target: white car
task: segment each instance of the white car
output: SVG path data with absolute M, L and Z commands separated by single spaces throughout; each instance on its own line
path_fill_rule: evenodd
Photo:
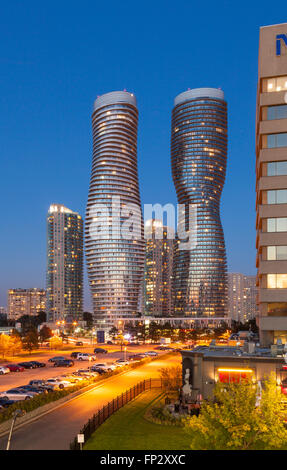
M 1 366 L 0 369 L 0 375 L 4 375 L 5 374 L 10 373 L 10 369 L 6 367 Z
M 126 360 L 122 359 L 119 359 L 115 362 L 118 364 L 122 366 L 129 365 L 130 362 Z
M 79 374 L 82 374 L 88 376 L 93 376 L 95 377 L 99 375 L 98 373 L 89 369 L 80 369 L 76 372 Z
M 34 394 L 18 389 L 10 389 L 10 390 L 2 392 L 0 394 L 1 397 L 5 397 L 9 399 L 10 400 L 18 401 L 25 400 L 33 398 Z
M 86 353 L 80 353 L 77 355 L 77 359 L 83 361 L 89 361 L 91 357 L 92 362 L 96 360 L 96 356 L 92 354 Z
M 66 380 L 62 380 L 61 378 L 53 378 L 45 380 L 46 384 L 50 384 L 53 385 L 58 388 L 61 389 L 72 386 L 70 382 Z
M 146 356 L 158 356 L 159 354 L 155 351 L 148 351 L 144 353 Z
M 111 365 L 104 363 L 96 363 L 95 365 L 94 363 L 91 369 L 93 370 L 94 369 L 98 369 L 96 368 L 102 369 L 108 371 L 109 371 L 113 370 L 112 365 Z

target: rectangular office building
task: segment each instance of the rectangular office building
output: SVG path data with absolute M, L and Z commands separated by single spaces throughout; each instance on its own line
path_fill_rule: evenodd
M 257 235 L 256 243 L 257 249 L 257 281 L 259 289 L 259 311 L 258 324 L 260 331 L 260 341 L 263 346 L 267 346 L 281 339 L 284 344 L 287 340 L 287 23 L 260 28 L 257 105 L 256 132 L 256 205 L 257 217 L 256 221 Z

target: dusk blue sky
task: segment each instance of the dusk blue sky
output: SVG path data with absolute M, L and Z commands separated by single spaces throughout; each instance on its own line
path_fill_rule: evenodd
M 7 288 L 45 287 L 46 249 L 46 215 L 50 203 L 60 203 L 84 215 L 88 191 L 92 154 L 91 116 L 93 102 L 97 96 L 110 91 L 125 89 L 136 94 L 139 112 L 138 161 L 142 203 L 177 203 L 171 175 L 170 154 L 171 111 L 174 97 L 189 88 L 206 87 L 222 87 L 228 104 L 229 142 L 226 183 L 222 197 L 221 214 L 225 237 L 229 270 L 255 275 L 255 116 L 259 27 L 287 21 L 287 8 L 270 8 L 270 2 L 264 1 L 150 1 L 117 1 L 101 2 L 86 0 L 79 2 L 68 0 L 43 2 L 28 0 L 14 1 L 1 6 L 0 50 L 1 156 L 0 305 L 6 305 Z M 85 280 L 85 307 L 90 310 L 90 297 L 88 285 Z

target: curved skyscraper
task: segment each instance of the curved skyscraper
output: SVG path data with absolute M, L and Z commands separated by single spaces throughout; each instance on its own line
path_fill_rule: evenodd
M 176 249 L 174 260 L 174 296 L 175 308 L 174 315 L 179 316 L 192 316 L 196 318 L 220 318 L 226 316 L 227 292 L 227 279 L 226 256 L 224 238 L 220 217 L 220 198 L 225 179 L 227 152 L 227 106 L 222 90 L 210 88 L 200 88 L 183 92 L 175 98 L 172 116 L 171 155 L 172 163 L 172 173 L 179 204 L 183 204 L 188 215 L 188 207 L 191 203 L 196 206 L 197 214 L 197 239 L 195 248 L 190 250 Z M 186 216 L 186 228 L 188 231 L 187 220 Z
M 144 269 L 145 246 L 143 236 L 143 223 L 141 212 L 137 165 L 137 135 L 138 113 L 135 95 L 124 91 L 108 93 L 97 98 L 92 116 L 93 138 L 93 157 L 92 170 L 86 216 L 85 241 L 89 280 L 92 294 L 94 317 L 97 327 L 108 328 L 114 324 L 120 318 L 135 316 L 139 311 L 142 292 L 142 284 Z

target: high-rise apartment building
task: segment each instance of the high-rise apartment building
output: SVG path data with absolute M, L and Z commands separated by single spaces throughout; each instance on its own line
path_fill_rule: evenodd
M 256 221 L 257 235 L 256 239 L 259 297 L 259 328 L 261 345 L 268 346 L 280 338 L 283 342 L 287 342 L 287 23 L 260 28 L 258 74 L 256 130 L 256 205 L 257 217 Z
M 256 276 L 247 276 L 240 273 L 228 273 L 228 317 L 235 321 L 243 323 L 256 317 L 258 313 L 257 301 L 257 297 Z
M 110 328 L 118 318 L 123 318 L 135 316 L 139 313 L 144 271 L 145 247 L 143 235 L 143 222 L 141 211 L 137 164 L 137 135 L 138 113 L 136 98 L 133 94 L 123 91 L 106 93 L 96 99 L 92 116 L 93 138 L 93 156 L 92 169 L 86 215 L 85 243 L 89 281 L 92 295 L 94 318 L 98 328 Z
M 195 205 L 197 212 L 197 239 L 195 248 L 190 250 L 175 250 L 174 269 L 174 288 L 175 316 L 192 316 L 196 318 L 222 318 L 226 316 L 227 302 L 227 278 L 226 257 L 224 237 L 220 219 L 220 198 L 225 179 L 227 152 L 227 106 L 222 89 L 200 88 L 183 92 L 175 98 L 172 116 L 171 155 L 172 163 L 172 173 L 178 199 L 178 203 L 185 206 L 185 214 L 189 215 L 189 205 Z M 186 230 L 190 229 L 186 220 Z
M 47 320 L 53 322 L 60 321 L 64 321 L 68 323 L 81 319 L 83 307 L 83 221 L 81 216 L 77 213 L 59 204 L 54 204 L 49 207 L 47 222 Z
M 228 317 L 235 321 L 242 321 L 243 317 L 243 280 L 244 276 L 240 273 L 228 273 Z
M 172 315 L 172 282 L 173 260 L 174 238 L 174 234 L 172 229 L 167 227 L 159 220 L 152 219 L 145 222 L 145 228 L 146 250 L 144 288 L 145 308 L 144 313 L 147 315 L 165 317 Z
M 243 322 L 253 319 L 258 317 L 258 303 L 257 305 L 258 292 L 256 276 L 244 276 L 244 280 L 243 301 L 243 307 L 244 313 L 243 318 Z
M 44 289 L 33 288 L 29 289 L 10 289 L 8 292 L 8 320 L 16 320 L 25 315 L 34 316 L 38 315 L 39 311 L 46 311 L 46 292 Z

